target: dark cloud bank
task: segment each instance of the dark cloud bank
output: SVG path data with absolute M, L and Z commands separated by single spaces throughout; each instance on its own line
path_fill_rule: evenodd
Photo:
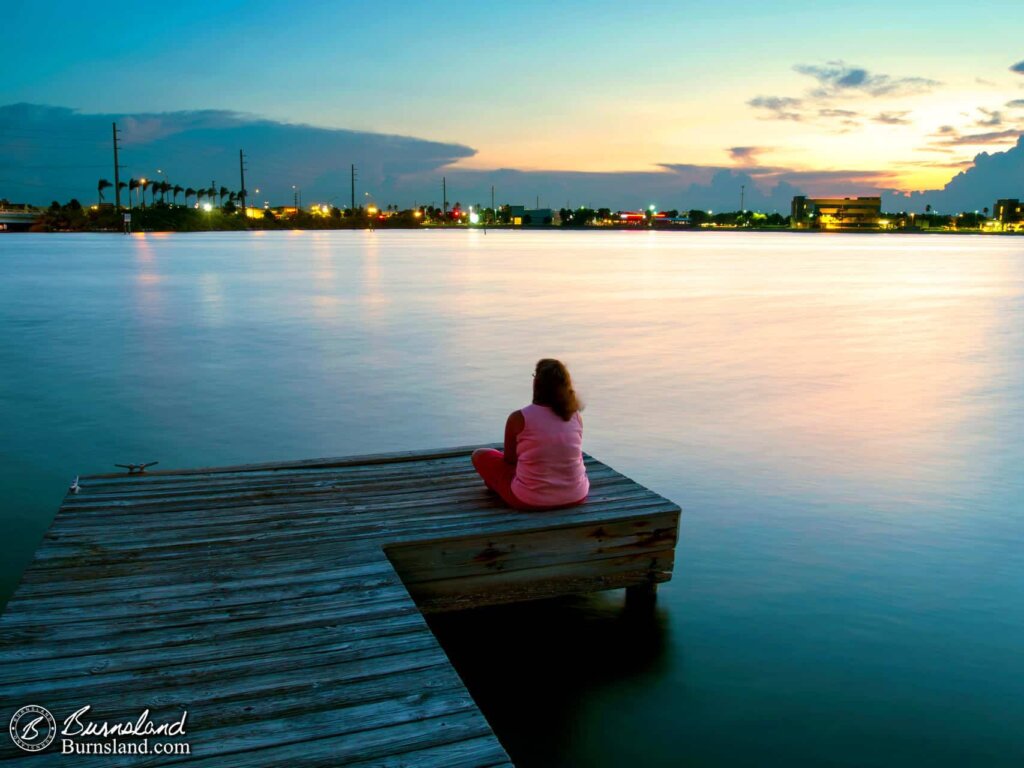
M 759 165 L 760 147 L 735 147 L 730 150 L 736 166 L 665 163 L 653 171 L 593 173 L 564 171 L 458 170 L 448 166 L 475 153 L 469 146 L 414 138 L 282 123 L 242 114 L 215 110 L 133 115 L 85 114 L 66 108 L 19 104 L 0 107 L 0 198 L 38 203 L 75 196 L 84 201 L 95 201 L 97 178 L 112 179 L 110 125 L 115 119 L 123 131 L 122 176 L 153 176 L 157 168 L 165 169 L 168 179 L 183 186 L 219 185 L 238 188 L 238 148 L 244 147 L 249 158 L 248 187 L 261 189 L 260 198 L 280 203 L 291 201 L 293 184 L 301 187 L 304 202 L 330 201 L 344 206 L 349 200 L 349 164 L 359 166 L 358 195 L 369 190 L 379 204 L 441 204 L 440 177 L 447 176 L 450 202 L 489 203 L 491 185 L 495 185 L 499 202 L 534 204 L 539 195 L 542 206 L 597 205 L 628 209 L 653 202 L 664 208 L 738 209 L 741 185 L 746 185 L 746 207 L 787 212 L 793 194 L 882 194 L 888 209 L 922 210 L 928 203 L 939 210 L 971 210 L 991 205 L 997 197 L 1024 196 L 1024 140 L 1006 152 L 984 153 L 941 189 L 906 195 L 892 191 L 895 177 L 887 171 L 800 171 Z M 892 81 L 862 80 L 860 73 L 852 73 L 858 87 L 894 88 Z M 837 86 L 852 75 L 836 73 Z M 885 118 L 898 121 L 903 115 L 889 112 Z M 822 73 L 823 83 L 833 75 Z

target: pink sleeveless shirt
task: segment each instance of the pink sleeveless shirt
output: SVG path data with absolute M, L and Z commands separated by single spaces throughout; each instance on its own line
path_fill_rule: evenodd
M 559 506 L 581 501 L 590 491 L 582 456 L 582 420 L 577 412 L 566 422 L 549 407 L 532 404 L 521 409 L 526 424 L 517 437 L 517 461 L 514 479 L 511 484 L 512 491 L 519 500 L 532 506 Z

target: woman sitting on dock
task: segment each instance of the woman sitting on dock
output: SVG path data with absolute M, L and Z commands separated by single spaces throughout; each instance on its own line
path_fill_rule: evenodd
M 543 359 L 537 362 L 534 375 L 532 404 L 510 414 L 505 427 L 504 451 L 480 448 L 472 454 L 473 465 L 488 487 L 513 508 L 533 511 L 575 505 L 583 502 L 590 490 L 582 456 L 582 421 L 580 415 L 581 406 L 574 391 L 569 371 L 558 359 Z

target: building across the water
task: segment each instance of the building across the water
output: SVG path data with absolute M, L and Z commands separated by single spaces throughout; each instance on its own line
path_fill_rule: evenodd
M 1024 208 L 1019 199 L 998 199 L 993 208 L 993 219 L 997 222 L 1005 229 L 1007 228 L 1016 229 L 1024 222 Z
M 511 205 L 507 207 L 511 223 L 515 226 L 531 226 L 535 227 L 550 226 L 555 223 L 555 212 L 551 208 L 530 209 L 526 209 L 525 206 Z
M 881 197 L 831 198 L 810 198 L 803 196 L 793 197 L 791 209 L 791 227 L 798 229 L 853 230 L 881 229 Z

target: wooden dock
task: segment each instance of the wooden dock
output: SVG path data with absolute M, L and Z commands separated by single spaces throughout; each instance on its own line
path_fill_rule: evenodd
M 190 756 L 60 755 L 60 737 L 45 751 L 30 755 L 0 732 L 0 765 L 161 765 L 186 762 L 191 766 L 499 766 L 511 762 L 420 614 L 619 587 L 642 589 L 670 579 L 680 511 L 676 505 L 588 456 L 591 495 L 585 505 L 542 513 L 511 512 L 483 487 L 469 461 L 470 448 L 82 478 L 80 493 L 68 494 L 0 620 L 0 711 L 4 724 L 23 704 L 46 706 L 58 722 L 86 704 L 93 720 L 135 721 L 147 707 L 153 722 L 178 720 L 188 710 L 186 734 Z

